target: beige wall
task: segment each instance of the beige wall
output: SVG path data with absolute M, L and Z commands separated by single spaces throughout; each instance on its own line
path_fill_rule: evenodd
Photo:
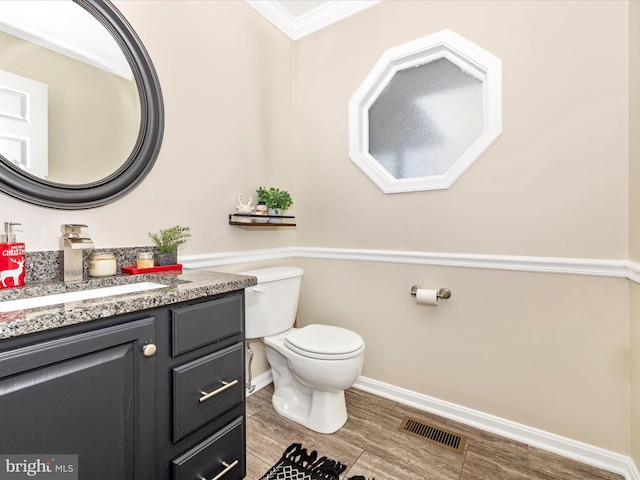
M 627 258 L 627 10 L 625 2 L 453 1 L 386 1 L 295 43 L 296 121 L 295 149 L 300 218 L 296 244 L 303 245 L 447 252 L 605 258 Z M 386 49 L 448 27 L 503 60 L 503 133 L 448 190 L 385 195 L 348 159 L 347 102 Z
M 165 1 L 161 2 L 127 1 L 115 2 L 141 38 L 155 65 L 163 91 L 166 117 L 163 145 L 154 168 L 140 186 L 121 200 L 107 206 L 81 211 L 61 211 L 35 207 L 0 194 L 0 208 L 5 219 L 22 223 L 20 238 L 25 241 L 28 250 L 57 250 L 61 223 L 85 223 L 98 248 L 151 244 L 146 233 L 178 223 L 191 226 L 193 237 L 178 253 L 183 255 L 277 247 L 293 245 L 293 230 L 248 231 L 229 226 L 226 217 L 233 211 L 238 193 L 251 194 L 261 184 L 277 185 L 290 191 L 295 197 L 291 147 L 292 125 L 292 93 L 291 63 L 292 42 L 244 2 Z
M 627 7 L 625 2 L 392 1 L 382 3 L 295 42 L 296 127 L 295 150 L 298 203 L 297 246 L 381 249 L 453 253 L 626 259 L 628 246 Z M 629 454 L 629 329 L 627 280 L 618 279 L 394 264 L 301 259 L 296 262 L 306 269 L 299 314 L 301 323 L 323 322 L 349 326 L 364 336 L 368 346 L 364 372 L 365 376 L 612 450 Z M 447 27 L 503 59 L 503 133 L 449 190 L 384 195 L 348 158 L 347 102 L 385 50 Z M 428 288 L 451 287 L 454 297 L 437 308 L 417 307 L 408 292 L 414 282 Z
M 629 441 L 629 393 L 627 299 L 626 280 L 545 274 L 378 263 L 301 259 L 296 263 L 305 269 L 298 319 L 302 324 L 325 323 L 347 327 L 361 334 L 367 346 L 363 376 L 623 453 L 627 452 Z M 453 296 L 436 307 L 418 306 L 409 291 L 414 283 L 427 288 L 449 287 Z
M 629 104 L 630 108 L 629 117 L 629 131 L 634 133 L 629 135 L 629 175 L 630 193 L 629 198 L 630 212 L 629 221 L 630 235 L 629 258 L 635 262 L 640 262 L 640 136 L 636 132 L 640 131 L 640 59 L 638 55 L 640 48 L 640 3 L 632 0 L 629 4 Z M 630 320 L 631 324 L 630 333 L 631 367 L 631 449 L 636 465 L 640 465 L 640 286 L 636 283 L 630 283 Z

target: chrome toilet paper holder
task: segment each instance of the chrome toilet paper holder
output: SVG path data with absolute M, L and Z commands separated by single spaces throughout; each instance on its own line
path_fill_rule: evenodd
M 440 299 L 449 299 L 451 296 L 451 291 L 447 288 L 443 287 L 438 290 L 437 294 L 437 298 Z M 411 295 L 416 295 L 418 290 L 422 288 L 418 285 L 413 285 L 411 288 Z

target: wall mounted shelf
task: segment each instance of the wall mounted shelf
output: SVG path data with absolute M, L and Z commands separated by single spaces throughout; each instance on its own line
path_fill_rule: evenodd
M 229 214 L 229 224 L 234 226 L 251 227 L 296 227 L 295 216 L 277 215 L 237 214 Z

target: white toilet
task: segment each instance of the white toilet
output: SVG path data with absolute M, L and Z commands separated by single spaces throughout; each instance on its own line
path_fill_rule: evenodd
M 344 391 L 355 383 L 363 368 L 365 345 L 363 339 L 356 333 L 340 327 L 314 324 L 299 328 L 293 328 L 297 310 L 300 287 L 304 270 L 296 267 L 273 267 L 242 272 L 242 274 L 257 277 L 258 285 L 245 289 L 245 327 L 247 339 L 261 338 L 266 346 L 267 359 L 272 369 L 275 389 L 272 400 L 275 410 L 283 416 L 299 423 L 312 430 L 322 433 L 333 433 L 343 426 L 347 419 Z

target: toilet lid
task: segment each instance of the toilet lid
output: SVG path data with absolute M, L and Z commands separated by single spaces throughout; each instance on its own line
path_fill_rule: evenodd
M 361 336 L 350 330 L 334 326 L 313 324 L 302 328 L 293 330 L 285 336 L 284 341 L 285 345 L 290 349 L 301 355 L 313 358 L 328 358 L 337 359 L 350 358 L 359 354 L 365 343 Z

